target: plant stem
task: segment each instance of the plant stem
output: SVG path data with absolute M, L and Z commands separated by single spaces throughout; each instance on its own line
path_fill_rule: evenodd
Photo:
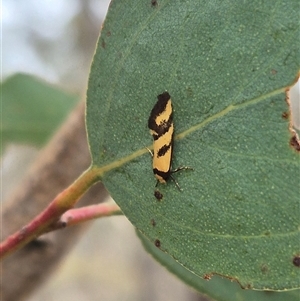
M 61 215 L 74 206 L 82 195 L 95 183 L 99 180 L 99 169 L 91 167 L 86 171 L 73 183 L 66 189 L 56 196 L 52 202 L 38 215 L 25 226 L 5 239 L 0 245 L 0 259 L 19 249 L 29 242 L 43 233 L 47 232 L 47 228 L 57 220 L 59 219 Z

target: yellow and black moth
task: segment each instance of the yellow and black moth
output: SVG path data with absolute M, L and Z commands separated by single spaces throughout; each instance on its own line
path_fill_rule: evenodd
M 148 120 L 148 125 L 149 129 L 154 141 L 153 144 L 153 172 L 157 180 L 157 182 L 164 183 L 170 178 L 175 182 L 176 186 L 180 189 L 178 184 L 175 180 L 171 175 L 171 174 L 183 169 L 192 169 L 188 167 L 180 167 L 174 170 L 171 170 L 171 164 L 172 160 L 174 133 L 173 114 L 171 98 L 168 92 L 165 92 L 157 96 L 158 99 L 151 112 L 150 116 Z

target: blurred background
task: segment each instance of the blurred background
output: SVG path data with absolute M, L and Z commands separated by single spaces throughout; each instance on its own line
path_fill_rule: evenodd
M 6 81 L 17 73 L 24 73 L 33 75 L 73 96 L 77 100 L 85 98 L 89 69 L 102 23 L 105 17 L 109 4 L 109 0 L 76 0 L 70 1 L 64 0 L 56 1 L 46 0 L 42 1 L 32 0 L 23 1 L 11 0 L 2 0 L 2 62 L 1 81 Z M 144 250 L 135 234 L 134 229 L 125 217 L 118 216 L 100 219 L 92 223 L 90 228 L 83 236 L 80 242 L 68 255 L 54 272 L 49 280 L 27 300 L 32 301 L 42 300 L 46 301 L 59 300 L 103 300 L 107 301 L 122 300 L 206 300 L 167 271 L 150 257 Z M 38 154 L 39 148 L 26 144 L 10 144 L 6 146 L 2 157 L 1 172 L 1 199 L 4 200 L 17 185 L 28 167 Z M 299 85 L 293 89 L 293 109 L 295 113 L 295 126 L 300 128 L 299 115 Z
M 10 0 L 2 0 L 2 67 L 1 78 L 2 82 L 10 81 L 17 73 L 24 73 L 32 75 L 51 85 L 63 90 L 75 100 L 69 110 L 81 99 L 85 99 L 89 69 L 102 23 L 105 17 L 109 4 L 109 0 L 77 0 L 69 1 L 65 0 L 55 1 L 47 0 L 43 1 L 31 0 L 24 1 Z M 122 300 L 203 300 L 195 291 L 184 284 L 152 259 L 144 250 L 132 226 L 126 218 L 121 216 L 100 219 L 92 222 L 89 230 L 85 232 L 77 246 L 72 250 L 41 288 L 26 300 L 32 301 L 85 300 L 103 300 L 107 301 Z M 35 159 L 39 151 L 39 147 L 21 143 L 9 143 L 4 150 L 1 167 L 1 202 L 15 189 L 29 166 Z

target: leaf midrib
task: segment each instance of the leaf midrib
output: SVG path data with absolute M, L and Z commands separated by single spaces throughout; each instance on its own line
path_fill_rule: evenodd
M 205 120 L 193 126 L 179 134 L 175 136 L 174 140 L 181 140 L 189 135 L 202 128 L 208 124 L 234 111 L 250 106 L 268 99 L 273 96 L 285 92 L 286 88 L 277 89 L 273 91 L 243 103 L 238 104 L 234 105 L 230 105 L 223 110 L 209 117 Z M 138 150 L 127 156 L 121 158 L 117 160 L 102 166 L 93 165 L 93 169 L 97 169 L 97 172 L 100 178 L 107 172 L 120 167 L 137 158 L 149 152 L 148 149 L 153 150 L 153 146 L 152 144 Z

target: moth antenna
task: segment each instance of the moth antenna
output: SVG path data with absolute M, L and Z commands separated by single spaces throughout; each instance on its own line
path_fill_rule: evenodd
M 147 147 L 145 148 L 148 150 L 152 157 L 153 157 L 153 152 Z

